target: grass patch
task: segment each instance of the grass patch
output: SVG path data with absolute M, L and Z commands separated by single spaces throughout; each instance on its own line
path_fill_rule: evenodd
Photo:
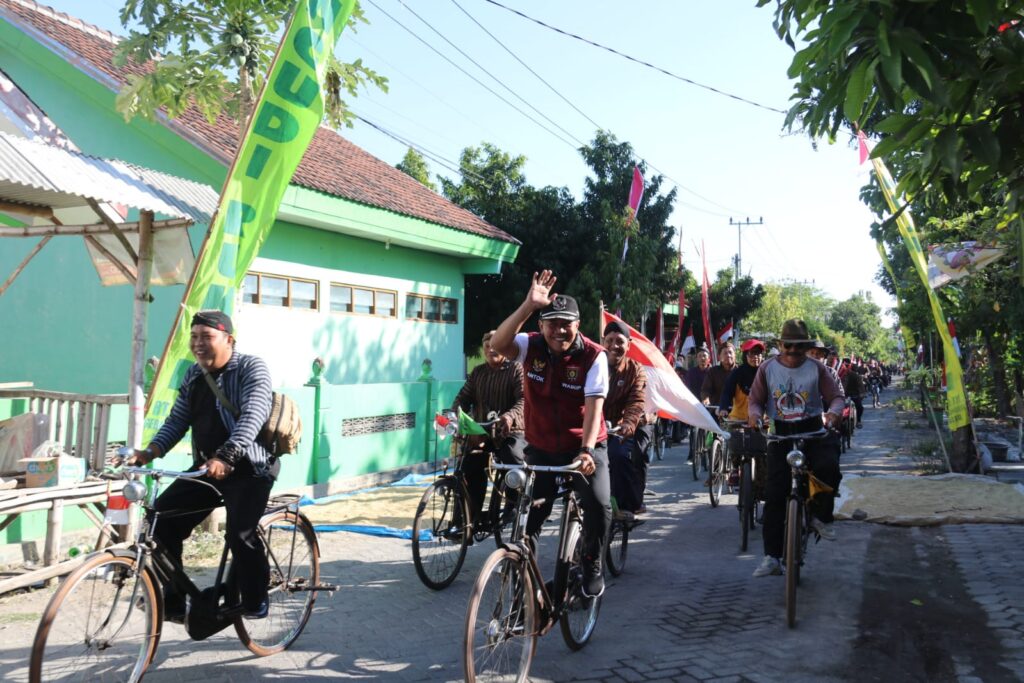
M 895 406 L 898 411 L 909 412 L 918 412 L 920 409 L 920 402 L 912 396 L 898 396 L 891 401 L 892 405 Z
M 948 471 L 938 440 L 933 438 L 919 440 L 912 445 L 910 455 L 923 474 L 940 474 Z M 946 452 L 950 450 L 952 446 L 951 440 L 945 440 Z

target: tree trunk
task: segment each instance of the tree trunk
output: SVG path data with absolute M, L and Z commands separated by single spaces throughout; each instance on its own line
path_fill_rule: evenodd
M 999 416 L 1010 415 L 1012 410 L 1008 388 L 1005 363 L 1002 353 L 996 349 L 996 345 L 992 342 L 992 333 L 984 328 L 982 331 L 993 377 L 993 385 Z
M 240 146 L 247 130 L 250 117 L 253 105 L 253 98 L 252 89 L 249 71 L 244 64 L 239 69 L 239 84 L 240 88 L 239 99 L 239 116 L 238 145 Z
M 951 467 L 954 472 L 967 472 L 969 469 L 974 470 L 976 466 L 970 431 L 971 427 L 969 426 L 952 431 L 952 451 L 950 454 L 950 461 Z

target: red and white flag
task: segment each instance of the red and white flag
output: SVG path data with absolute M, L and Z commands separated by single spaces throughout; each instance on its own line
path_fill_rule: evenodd
M 121 494 L 108 493 L 107 508 L 104 514 L 104 519 L 106 523 L 117 525 L 127 525 L 130 521 L 130 504 L 125 497 Z
M 696 348 L 696 345 L 691 324 L 688 334 L 684 341 L 680 350 L 680 355 L 685 355 L 689 353 L 689 351 Z
M 957 337 L 955 325 L 952 318 L 950 316 L 947 320 L 948 328 L 952 343 L 954 349 L 958 358 L 962 358 L 962 352 Z
M 645 337 L 638 331 L 630 327 L 631 341 L 627 356 L 644 366 L 647 377 L 646 394 L 646 411 L 651 412 L 656 411 L 661 417 L 678 420 L 712 432 L 723 433 L 720 428 L 697 397 L 687 388 L 669 363 L 651 341 Z M 610 313 L 604 310 L 602 327 L 613 321 L 624 322 Z
M 717 340 L 719 344 L 723 344 L 727 341 L 732 338 L 733 334 L 733 324 L 734 323 L 730 322 L 718 333 Z

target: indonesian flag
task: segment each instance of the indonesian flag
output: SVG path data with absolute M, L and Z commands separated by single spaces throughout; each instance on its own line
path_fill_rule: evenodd
M 646 393 L 646 411 L 651 412 L 656 411 L 660 417 L 677 420 L 712 432 L 723 433 L 720 428 L 702 404 L 687 388 L 669 363 L 651 341 L 630 326 L 631 342 L 627 356 L 644 366 L 647 378 Z M 603 311 L 602 327 L 613 321 L 624 322 L 607 311 Z
M 630 224 L 635 219 L 645 188 L 645 181 L 638 167 L 635 164 L 628 201 L 628 205 L 631 210 Z
M 696 348 L 695 340 L 691 324 L 688 334 L 683 343 L 680 353 L 682 355 L 686 355 L 692 349 Z
M 713 338 L 711 332 L 711 327 L 709 313 L 709 291 L 710 287 L 708 279 L 706 263 L 706 251 L 702 245 L 703 276 L 702 283 L 702 300 L 704 335 L 706 342 L 710 345 Z
M 130 521 L 130 504 L 125 497 L 121 494 L 108 493 L 107 506 L 104 517 L 105 522 L 114 525 L 127 525 Z
M 948 328 L 952 343 L 954 349 L 958 358 L 962 358 L 962 352 L 957 337 L 955 325 L 952 318 L 950 316 L 947 320 Z
M 717 340 L 720 344 L 724 344 L 727 341 L 732 338 L 733 334 L 733 323 L 729 322 L 718 334 Z

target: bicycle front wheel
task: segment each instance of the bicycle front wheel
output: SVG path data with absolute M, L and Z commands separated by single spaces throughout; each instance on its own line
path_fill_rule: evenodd
M 708 478 L 710 502 L 713 508 L 718 506 L 725 481 L 725 455 L 723 451 L 721 440 L 715 439 L 711 446 L 710 452 L 708 458 Z
M 315 532 L 306 518 L 291 511 L 282 511 L 268 516 L 261 520 L 259 532 L 266 548 L 270 571 L 268 595 L 269 613 L 265 619 L 249 620 L 239 617 L 234 623 L 237 634 L 243 644 L 256 655 L 265 656 L 285 650 L 300 636 L 311 614 L 316 597 L 316 587 L 319 583 L 319 550 Z
M 602 597 L 592 598 L 586 597 L 583 593 L 583 557 L 584 541 L 581 524 L 575 521 L 567 528 L 567 547 L 571 549 L 566 581 L 566 589 L 560 621 L 560 625 L 563 638 L 569 648 L 575 651 L 584 647 L 591 637 L 596 626 Z
M 607 567 L 611 575 L 616 577 L 621 575 L 624 570 L 628 551 L 628 544 L 629 530 L 628 526 L 618 521 L 612 520 L 610 532 L 605 555 Z
M 472 528 L 467 522 L 469 515 L 468 503 L 461 484 L 449 476 L 439 480 L 429 487 L 419 503 L 414 521 L 412 542 L 414 566 L 420 579 L 429 589 L 438 590 L 446 588 L 457 577 L 465 558 Z
M 45 681 L 139 681 L 152 660 L 160 637 L 162 616 L 157 581 L 147 569 L 138 573 L 134 557 L 122 557 L 101 553 L 89 558 L 66 578 L 52 597 L 40 621 L 30 654 L 29 683 Z
M 655 424 L 654 433 L 654 450 L 657 460 L 662 460 L 663 458 L 666 445 L 665 443 L 666 439 L 665 428 L 659 419 Z
M 525 683 L 535 650 L 538 615 L 531 578 L 525 562 L 519 553 L 505 549 L 498 549 L 493 552 L 484 563 L 476 580 L 468 603 L 464 639 L 464 672 L 466 682 L 508 682 Z
M 788 503 L 785 542 L 785 572 L 786 576 L 785 595 L 787 624 L 789 628 L 794 628 L 796 621 L 796 595 L 799 579 L 800 563 L 801 559 L 800 554 L 802 530 L 801 521 L 801 507 L 797 498 L 791 498 Z

